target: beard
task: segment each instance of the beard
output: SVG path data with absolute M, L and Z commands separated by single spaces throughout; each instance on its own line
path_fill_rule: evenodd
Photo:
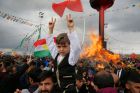
M 51 93 L 47 90 L 42 90 L 44 91 L 40 91 L 40 93 Z

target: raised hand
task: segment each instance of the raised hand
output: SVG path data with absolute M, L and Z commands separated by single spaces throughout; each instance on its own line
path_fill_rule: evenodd
M 17 89 L 16 90 L 14 93 L 21 93 L 21 90 Z
M 49 20 L 48 28 L 49 26 L 49 34 L 52 34 L 53 32 L 54 27 L 56 20 L 56 18 L 52 18 L 50 22 Z
M 68 28 L 70 31 L 71 32 L 75 30 L 73 30 L 74 28 L 74 22 L 70 14 L 66 16 L 67 24 Z
M 28 65 L 32 62 L 33 58 L 32 60 L 32 55 L 31 53 L 28 59 L 27 57 L 27 63 Z

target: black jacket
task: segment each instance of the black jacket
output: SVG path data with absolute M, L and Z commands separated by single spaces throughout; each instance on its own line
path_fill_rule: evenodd
M 69 54 L 67 54 L 59 65 L 57 65 L 57 59 L 59 54 L 57 54 L 57 55 L 54 62 L 54 70 L 56 74 L 57 68 L 59 70 L 59 74 L 60 84 L 62 88 L 64 88 L 69 84 L 74 84 L 75 86 L 75 80 L 76 82 L 75 77 L 76 73 L 75 72 L 75 66 L 70 65 L 68 60 L 69 58 Z
M 5 76 L 5 79 L 4 77 L 2 81 L 1 79 L 0 88 L 0 93 L 14 93 L 14 91 L 18 88 L 19 84 L 19 79 L 22 74 L 27 70 L 28 66 L 27 64 L 23 64 L 25 65 L 21 66 L 19 71 L 16 72 L 18 73 L 12 74 L 7 74 L 7 76 Z

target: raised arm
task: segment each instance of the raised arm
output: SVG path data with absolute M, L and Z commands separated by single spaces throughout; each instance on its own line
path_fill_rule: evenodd
M 49 32 L 46 39 L 48 47 L 53 58 L 54 60 L 58 52 L 56 46 L 54 42 L 53 32 L 56 20 L 57 19 L 52 18 L 48 25 L 49 29 Z
M 68 35 L 70 42 L 70 49 L 69 62 L 70 65 L 74 66 L 77 62 L 78 61 L 81 50 L 81 47 L 79 39 L 76 32 L 74 30 L 74 22 L 71 16 L 72 15 L 68 15 L 66 16 L 67 24 L 69 31 Z

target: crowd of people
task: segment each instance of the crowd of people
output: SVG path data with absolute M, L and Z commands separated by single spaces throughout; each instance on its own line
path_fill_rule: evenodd
M 38 58 L 27 56 L 19 56 L 15 57 L 10 55 L 2 55 L 0 58 L 0 93 L 64 93 L 58 85 L 57 82 L 57 78 L 54 73 L 54 60 L 51 58 L 46 57 L 42 58 Z M 102 63 L 100 62 L 96 62 L 96 63 L 81 59 L 79 59 L 77 65 L 76 63 L 75 87 L 77 92 L 74 93 L 140 93 L 140 65 L 135 68 L 124 67 L 122 62 L 118 62 L 115 66 L 115 67 L 108 64 L 104 65 L 104 68 L 97 67 L 99 66 L 97 65 Z M 71 92 L 64 92 L 67 93 L 73 93 Z M 95 63 L 93 64 L 91 66 L 91 63 Z
M 132 60 L 124 58 L 120 59 L 121 60 L 115 63 L 117 64 L 110 62 L 96 62 L 86 59 L 79 59 L 80 51 L 81 53 L 81 48 L 80 43 L 75 30 L 74 32 L 74 22 L 71 16 L 72 15 L 67 15 L 66 19 L 67 21 L 67 25 L 69 30 L 68 34 L 64 33 L 59 34 L 56 38 L 56 42 L 54 44 L 53 34 L 53 30 L 55 25 L 56 19 L 51 18 L 53 19 L 49 22 L 49 32 L 47 36 L 47 42 L 48 48 L 50 51 L 52 58 L 47 57 L 41 58 L 36 58 L 30 55 L 31 56 L 13 56 L 0 54 L 0 93 L 140 93 L 140 69 L 139 65 L 140 61 L 135 59 Z M 129 66 L 126 65 L 131 65 Z

